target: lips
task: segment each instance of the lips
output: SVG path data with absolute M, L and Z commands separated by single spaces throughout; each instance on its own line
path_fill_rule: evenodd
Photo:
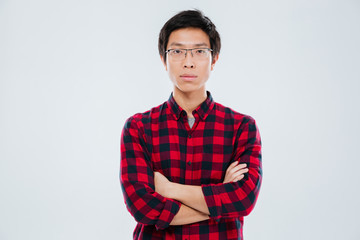
M 181 74 L 183 75 L 179 75 L 181 76 L 179 77 L 185 81 L 192 81 L 197 78 L 197 76 L 192 74 Z

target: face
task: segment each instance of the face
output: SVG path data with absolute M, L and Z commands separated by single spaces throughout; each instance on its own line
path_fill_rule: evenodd
M 218 58 L 216 55 L 212 60 L 211 54 L 205 59 L 198 60 L 193 58 L 192 54 L 188 51 L 185 58 L 182 60 L 175 61 L 167 54 L 166 61 L 161 57 L 164 64 L 165 68 L 168 73 L 170 78 L 174 85 L 174 94 L 181 92 L 182 93 L 195 93 L 204 94 L 205 90 L 205 84 L 209 77 Z M 167 49 L 181 49 L 204 48 L 210 48 L 210 43 L 208 35 L 205 32 L 198 28 L 182 28 L 174 31 L 170 34 Z

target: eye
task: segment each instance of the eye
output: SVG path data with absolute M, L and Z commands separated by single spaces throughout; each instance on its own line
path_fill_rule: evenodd
M 181 55 L 183 52 L 183 50 L 179 49 L 174 49 L 170 52 L 174 55 Z
M 202 55 L 206 54 L 206 49 L 196 49 L 195 54 L 200 55 Z

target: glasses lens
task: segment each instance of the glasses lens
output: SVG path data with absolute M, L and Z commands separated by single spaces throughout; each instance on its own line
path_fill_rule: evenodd
M 195 57 L 199 59 L 203 59 L 208 57 L 209 51 L 208 49 L 204 48 L 197 48 L 199 49 L 194 49 L 193 52 Z
M 175 60 L 181 60 L 185 58 L 186 50 L 180 49 L 170 49 L 172 50 L 168 50 L 170 51 L 168 52 L 171 58 Z

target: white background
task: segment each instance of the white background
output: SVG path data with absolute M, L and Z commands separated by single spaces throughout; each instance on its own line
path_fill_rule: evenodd
M 204 1 L 118 1 L 112 0 L 92 1 L 0 0 L 0 240 L 34 239 L 38 240 L 59 239 L 131 239 L 135 222 L 125 207 L 119 182 L 120 135 L 125 119 L 137 112 L 143 112 L 166 101 L 173 89 L 157 53 L 157 38 L 162 25 L 172 16 L 182 10 L 198 8 L 213 20 L 221 35 L 223 45 L 219 60 L 207 86 L 216 101 L 255 118 L 262 136 L 264 177 L 261 191 L 254 211 L 245 219 L 244 234 L 246 240 L 274 239 L 278 240 L 317 239 L 360 239 L 359 218 L 359 170 L 360 76 L 360 2 L 355 0 Z

